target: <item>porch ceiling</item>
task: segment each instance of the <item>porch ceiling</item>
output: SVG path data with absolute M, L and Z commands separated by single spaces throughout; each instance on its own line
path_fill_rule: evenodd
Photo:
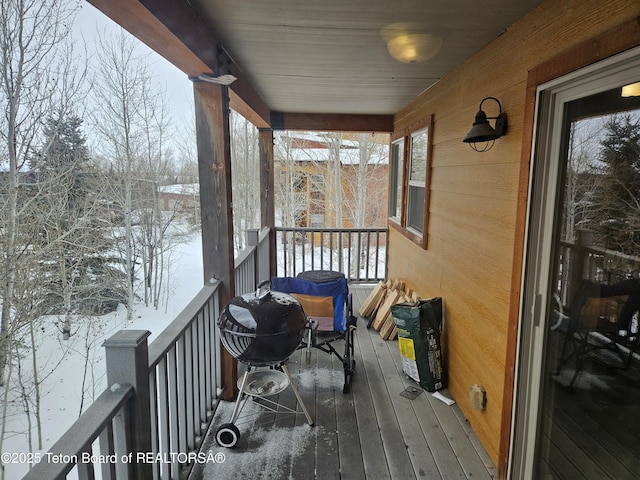
M 214 46 L 217 41 L 231 58 L 232 72 L 240 78 L 230 88 L 264 123 L 272 124 L 271 113 L 365 115 L 391 116 L 537 6 L 542 0 L 458 0 L 452 3 L 436 0 L 326 0 L 313 2 L 305 0 L 88 0 L 190 75 L 218 69 L 211 60 L 216 56 Z M 432 59 L 418 63 L 402 63 L 390 56 L 382 33 L 385 26 L 409 21 L 421 33 L 436 35 L 442 39 L 442 48 Z M 206 65 L 198 65 L 178 52 L 185 47 Z

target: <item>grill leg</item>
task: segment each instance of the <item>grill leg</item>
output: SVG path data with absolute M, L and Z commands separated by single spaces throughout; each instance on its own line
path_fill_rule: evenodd
M 295 383 L 294 382 L 286 365 L 282 363 L 282 368 L 283 372 L 287 375 L 289 382 L 293 390 L 298 402 L 300 405 L 303 411 L 310 426 L 314 426 L 314 422 L 309 413 L 302 399 Z
M 311 362 L 311 358 L 312 338 L 312 331 L 311 326 L 308 330 L 308 333 L 306 345 L 306 362 L 308 366 Z
M 250 368 L 247 368 L 243 376 L 237 400 L 236 401 L 230 422 L 233 424 L 237 418 L 239 412 L 239 408 L 244 395 L 244 387 L 246 383 L 248 376 Z

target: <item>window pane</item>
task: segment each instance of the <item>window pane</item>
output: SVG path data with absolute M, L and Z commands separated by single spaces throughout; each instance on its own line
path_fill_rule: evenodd
M 410 177 L 410 181 L 415 182 L 420 182 L 424 183 L 426 179 L 427 145 L 428 145 L 428 130 L 423 130 L 413 134 L 411 140 L 411 154 Z
M 421 234 L 423 233 L 424 209 L 425 187 L 409 186 L 408 193 L 408 212 L 407 225 L 408 227 L 417 231 Z
M 402 202 L 403 163 L 404 147 L 404 141 L 400 140 L 392 145 L 390 168 L 390 189 L 389 212 L 389 216 L 392 217 L 399 218 L 401 214 L 402 208 L 401 202 Z

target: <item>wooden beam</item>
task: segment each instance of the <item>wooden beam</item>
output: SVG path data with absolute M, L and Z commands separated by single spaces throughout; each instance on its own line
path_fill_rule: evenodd
M 272 112 L 271 117 L 271 126 L 275 130 L 331 131 L 368 132 L 393 132 L 393 115 L 368 115 L 346 114 L 323 114 L 301 113 Z
M 231 159 L 229 122 L 228 87 L 204 82 L 194 82 L 194 90 L 201 214 L 204 276 L 205 283 L 213 277 L 221 281 L 220 296 L 220 305 L 226 305 L 235 294 L 235 285 L 233 239 Z M 237 371 L 237 360 L 223 349 L 222 362 L 222 373 L 224 389 L 223 397 L 227 400 L 233 400 L 236 393 Z
M 190 75 L 197 76 L 203 72 L 218 73 L 219 60 L 213 52 L 219 51 L 215 32 L 211 31 L 211 27 L 203 23 L 200 16 L 196 12 L 187 2 L 175 0 L 141 0 L 152 14 L 162 22 L 183 43 L 209 66 L 209 70 L 201 70 Z M 229 61 L 229 73 L 233 74 L 237 79 L 230 87 L 230 106 L 253 124 L 259 128 L 267 128 L 270 117 L 270 110 L 240 68 L 228 59 Z
M 196 76 L 205 71 L 210 71 L 211 67 L 207 64 L 213 60 L 210 56 L 204 58 L 180 40 L 176 35 L 139 1 L 131 0 L 86 0 L 91 4 L 115 22 L 189 76 Z M 212 65 L 216 65 L 215 61 Z
M 217 57 L 218 43 L 215 36 L 187 2 L 175 0 L 86 0 L 91 4 L 171 63 L 185 73 L 187 77 L 197 77 L 203 72 L 217 74 L 219 62 Z M 259 128 L 269 127 L 270 109 L 263 100 L 238 66 L 231 64 L 228 71 L 238 79 L 231 85 L 230 106 Z

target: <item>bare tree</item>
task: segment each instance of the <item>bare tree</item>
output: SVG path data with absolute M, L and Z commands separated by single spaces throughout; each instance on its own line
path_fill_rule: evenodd
M 22 399 L 35 388 L 28 400 L 35 403 L 35 413 L 38 424 L 38 448 L 42 437 L 38 411 L 40 398 L 36 341 L 34 333 L 38 310 L 32 301 L 41 291 L 35 283 L 37 271 L 33 253 L 33 245 L 36 231 L 32 215 L 34 206 L 41 197 L 37 179 L 28 169 L 37 149 L 47 151 L 51 139 L 43 120 L 55 115 L 61 118 L 74 111 L 83 80 L 83 74 L 68 38 L 77 3 L 54 0 L 0 0 L 0 41 L 2 48 L 2 67 L 0 71 L 0 87 L 3 98 L 0 120 L 0 158 L 2 158 L 0 178 L 0 237 L 2 248 L 0 272 L 2 276 L 0 328 L 0 383 L 4 386 L 2 428 L 0 435 L 0 451 L 6 434 L 6 416 L 11 395 L 18 388 Z M 29 384 L 22 372 L 25 358 L 33 367 L 33 378 Z M 24 403 L 29 419 L 32 419 L 29 403 Z M 28 290 L 21 287 L 22 282 L 31 282 Z M 15 379 L 11 378 L 16 369 L 20 375 Z M 31 428 L 27 433 L 31 439 Z
M 133 194 L 136 164 L 145 154 L 144 137 L 146 130 L 144 113 L 146 105 L 146 90 L 150 88 L 150 77 L 145 57 L 138 54 L 134 40 L 122 30 L 108 38 L 100 37 L 97 58 L 96 76 L 101 80 L 95 83 L 94 91 L 98 107 L 93 117 L 94 127 L 101 139 L 101 154 L 110 162 L 111 186 L 112 190 L 109 196 L 114 202 L 117 212 L 117 217 L 123 219 L 123 233 L 117 224 L 114 233 L 119 244 L 122 263 L 127 276 L 127 318 L 131 320 L 135 295 L 134 285 L 136 272 L 135 267 L 134 211 Z
M 259 227 L 260 211 L 259 203 L 260 199 L 259 188 L 260 174 L 258 146 L 258 132 L 256 128 L 240 115 L 232 111 L 231 120 L 231 139 L 232 173 L 234 184 L 233 200 L 234 242 L 235 252 L 239 251 L 246 247 L 246 237 L 245 233 L 247 229 Z
M 72 4 L 55 0 L 0 0 L 0 41 L 2 45 L 2 68 L 0 72 L 0 86 L 4 98 L 0 134 L 2 152 L 0 158 L 5 159 L 7 172 L 3 173 L 0 194 L 2 213 L 2 292 L 2 308 L 0 324 L 0 383 L 5 381 L 4 369 L 11 350 L 9 333 L 10 328 L 14 286 L 24 245 L 17 241 L 19 220 L 26 209 L 18 201 L 19 191 L 22 180 L 20 175 L 33 155 L 36 144 L 42 141 L 43 129 L 42 119 L 48 117 L 53 112 L 63 115 L 73 108 L 72 100 L 78 92 L 81 78 L 74 65 L 76 59 L 70 46 L 63 48 L 75 10 Z

